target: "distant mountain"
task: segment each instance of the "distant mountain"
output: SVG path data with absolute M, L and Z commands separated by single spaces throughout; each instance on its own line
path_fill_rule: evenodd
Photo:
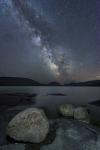
M 92 80 L 90 81 L 81 82 L 73 83 L 65 84 L 65 86 L 100 86 L 100 80 Z
M 57 82 L 51 82 L 46 85 L 48 86 L 62 86 Z
M 14 77 L 0 77 L 0 86 L 37 86 L 42 85 L 40 83 L 31 79 L 26 78 Z
M 62 85 L 57 82 L 51 82 L 47 84 L 41 84 L 38 82 L 31 79 L 18 77 L 0 77 L 0 86 L 100 86 L 100 80 L 95 80 L 83 82 L 79 82 L 75 83 L 77 82 L 69 83 Z

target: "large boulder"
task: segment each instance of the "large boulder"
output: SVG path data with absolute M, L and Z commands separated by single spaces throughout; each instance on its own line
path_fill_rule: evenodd
M 100 150 L 100 129 L 96 128 L 91 125 L 81 122 L 80 122 L 76 120 L 63 119 L 59 119 L 55 121 L 52 122 L 57 130 L 54 132 L 56 132 L 56 136 L 53 142 L 52 143 L 48 145 L 42 146 L 41 150 Z
M 18 114 L 9 122 L 6 133 L 7 133 L 8 136 L 18 141 L 29 142 L 35 143 L 39 143 L 43 141 L 46 137 L 49 131 L 49 123 L 47 118 L 43 110 L 42 109 L 34 108 L 31 108 L 27 109 L 23 111 Z
M 88 111 L 85 107 L 77 107 L 74 112 L 74 119 L 75 119 L 88 123 L 90 122 L 90 117 Z
M 64 104 L 59 106 L 59 110 L 60 114 L 66 117 L 73 117 L 74 115 L 74 109 L 75 109 L 74 105 L 70 104 Z

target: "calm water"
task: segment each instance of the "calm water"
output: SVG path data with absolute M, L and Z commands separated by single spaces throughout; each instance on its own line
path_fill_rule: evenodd
M 99 100 L 100 98 L 100 87 L 40 87 L 36 86 L 38 87 L 32 86 L 13 86 L 7 87 L 4 86 L 0 87 L 0 93 L 25 93 L 23 92 L 28 93 L 36 93 L 38 94 L 36 98 L 36 105 L 45 106 L 49 107 L 48 108 L 52 107 L 52 108 L 56 105 L 58 105 L 62 103 L 72 103 L 80 105 L 83 105 L 88 103 L 92 101 Z M 53 93 L 61 93 L 67 95 L 65 96 L 57 96 L 49 95 L 47 94 L 51 94 Z
M 87 105 L 87 106 L 91 111 L 91 117 L 99 122 L 100 122 L 100 106 L 98 106 L 88 105 L 89 102 L 100 100 L 100 87 L 48 87 L 42 86 L 44 87 L 26 86 L 12 86 L 8 87 L 3 86 L 5 87 L 0 87 L 0 93 L 31 93 L 31 94 L 35 93 L 38 95 L 34 98 L 33 99 L 33 105 L 37 106 L 38 107 L 45 107 L 51 115 L 52 115 L 56 114 L 57 110 L 56 108 L 61 104 L 67 103 L 71 103 L 77 105 Z M 66 96 L 59 96 L 49 95 L 47 94 L 52 94 L 54 93 L 61 93 L 65 95 Z M 14 100 L 12 97 L 12 100 L 7 98 L 6 101 L 6 103 L 14 103 L 15 98 Z M 34 101 L 35 99 L 35 103 L 34 105 Z M 16 107 L 16 102 L 15 105 Z

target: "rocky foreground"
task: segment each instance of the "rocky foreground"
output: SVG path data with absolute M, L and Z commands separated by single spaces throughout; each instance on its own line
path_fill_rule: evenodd
M 90 120 L 88 112 L 85 107 L 80 107 L 76 108 L 70 104 L 66 104 L 59 107 L 59 111 L 62 116 L 59 116 L 59 118 L 52 119 L 48 119 L 46 115 L 42 109 L 32 107 L 24 110 L 20 112 L 14 116 L 10 118 L 8 122 L 6 122 L 5 126 L 1 126 L 3 130 L 0 129 L 0 131 L 2 131 L 6 134 L 1 134 L 1 132 L 0 133 L 0 150 L 100 150 L 100 129 L 90 124 Z
M 55 126 L 56 131 L 55 136 L 55 137 L 54 141 L 50 144 L 42 147 L 41 150 L 100 150 L 100 130 L 95 128 L 92 126 L 75 120 L 63 119 L 59 119 L 52 121 L 52 126 Z

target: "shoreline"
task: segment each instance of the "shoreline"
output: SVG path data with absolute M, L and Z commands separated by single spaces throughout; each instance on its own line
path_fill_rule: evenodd
M 45 107 L 36 105 L 36 99 L 35 99 L 37 95 L 26 93 L 9 93 L 11 94 L 5 93 L 7 94 L 2 93 L 2 95 L 0 92 L 0 101 L 1 99 L 4 103 L 4 99 L 7 102 L 13 102 L 13 104 L 6 103 L 6 105 L 0 105 L 0 145 L 10 144 L 9 143 L 9 142 L 6 137 L 5 134 L 5 130 L 9 121 L 18 113 L 21 111 L 22 111 L 27 108 L 34 107 L 42 108 L 47 116 L 49 120 L 54 119 L 60 118 L 62 117 L 58 114 L 57 109 L 53 112 L 49 110 Z M 99 109 L 100 109 L 100 107 L 98 107 L 98 112 L 96 108 L 96 111 L 95 111 L 90 114 L 92 118 L 91 123 L 92 124 L 98 127 L 100 127 L 100 123 L 98 120 L 97 122 L 98 118 L 100 118 L 95 114 L 93 113 L 98 113 Z M 27 145 L 28 149 L 30 147 L 34 147 L 33 145 L 35 144 L 29 144 Z M 90 106 L 91 105 L 86 105 L 88 109 L 89 108 L 90 108 Z M 29 98 L 27 101 L 27 97 Z M 100 117 L 100 113 L 99 111 L 99 115 Z M 93 109 L 91 108 L 92 111 L 94 108 Z M 96 121 L 96 116 L 97 118 L 97 119 Z M 92 107 L 93 107 L 95 106 L 91 106 Z M 36 150 L 38 150 L 37 148 Z M 56 106 L 55 107 L 56 109 Z
M 6 129 L 7 126 L 10 120 L 18 113 L 22 111 L 27 108 L 36 107 L 33 105 L 26 105 L 20 106 L 21 105 L 14 107 L 10 107 L 0 110 L 0 124 L 1 122 L 0 127 L 0 146 L 3 145 L 15 144 L 16 142 L 16 141 L 7 137 L 5 133 Z M 55 127 L 53 130 L 53 127 L 50 131 L 50 133 L 47 137 L 45 141 L 39 144 L 26 143 L 18 142 L 16 143 L 21 144 L 25 144 L 25 150 L 30 150 L 34 149 L 36 150 L 40 150 L 40 147 L 44 145 L 48 145 L 48 144 L 52 143 L 52 142 L 56 136 L 55 133 Z M 50 122 L 55 121 L 58 119 L 59 120 L 66 119 L 64 120 L 68 119 L 69 121 L 72 120 L 74 121 L 74 119 L 70 117 L 62 117 L 62 116 L 58 114 L 58 116 L 50 116 L 50 115 L 45 108 L 43 108 L 45 113 L 47 117 Z M 93 122 L 91 122 L 90 126 L 93 126 L 100 129 L 100 126 L 98 126 Z

